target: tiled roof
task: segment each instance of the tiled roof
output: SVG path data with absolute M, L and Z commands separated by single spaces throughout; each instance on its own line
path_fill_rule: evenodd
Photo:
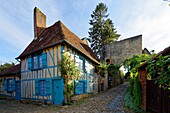
M 3 76 L 8 76 L 13 75 L 11 76 L 15 75 L 19 75 L 20 73 L 20 64 L 13 66 L 4 70 L 5 71 L 0 72 L 0 77 Z
M 32 41 L 19 57 L 16 58 L 18 59 L 22 59 L 24 57 L 28 55 L 36 52 L 54 45 L 65 42 L 69 44 L 73 47 L 75 48 L 83 54 L 88 57 L 93 61 L 98 64 L 100 64 L 99 63 L 96 58 L 96 56 L 91 49 L 87 45 L 83 43 L 83 41 L 79 38 L 72 32 L 60 21 L 58 21 L 53 25 L 47 28 L 43 29 L 40 33 L 40 34 L 37 39 Z

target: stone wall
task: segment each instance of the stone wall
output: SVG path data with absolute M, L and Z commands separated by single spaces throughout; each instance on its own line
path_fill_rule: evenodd
M 124 60 L 128 58 L 130 58 L 134 55 L 141 55 L 142 53 L 142 35 L 137 35 L 139 36 L 136 36 L 129 38 L 119 41 L 117 41 L 112 44 L 107 45 L 105 48 L 106 52 L 105 50 L 105 57 L 106 55 L 105 59 L 111 59 L 111 63 L 116 64 L 123 64 Z
M 96 73 L 94 73 L 94 93 L 93 91 L 94 94 L 98 93 L 98 88 L 99 82 L 98 84 L 99 79 L 99 75 Z
M 100 76 L 99 74 L 98 78 L 98 92 L 104 91 L 108 89 L 108 74 L 107 73 L 103 75 L 105 76 Z M 102 84 L 103 84 L 103 85 L 102 86 Z

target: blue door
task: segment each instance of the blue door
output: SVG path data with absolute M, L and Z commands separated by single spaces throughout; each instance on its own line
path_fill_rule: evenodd
M 53 79 L 53 103 L 56 105 L 62 105 L 62 104 L 64 100 L 64 83 L 63 79 L 59 78 L 61 79 Z
M 21 81 L 19 80 L 17 80 L 15 84 L 15 94 L 16 92 L 15 99 L 17 100 L 21 100 Z

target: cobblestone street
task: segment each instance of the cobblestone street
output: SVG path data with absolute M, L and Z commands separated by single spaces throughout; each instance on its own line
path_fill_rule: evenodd
M 85 99 L 83 99 L 78 102 L 76 102 L 76 104 L 69 106 L 65 106 L 59 107 L 52 105 L 39 105 L 27 104 L 25 103 L 23 104 L 19 102 L 12 100 L 0 100 L 0 113 L 16 113 L 14 112 L 21 113 L 31 113 L 29 112 L 38 113 L 49 113 L 47 112 L 54 113 L 134 113 L 132 112 L 126 108 L 123 107 L 123 101 L 124 95 L 128 86 L 128 83 L 125 83 L 121 85 L 107 90 L 107 91 L 99 93 L 100 94 L 93 95 Z

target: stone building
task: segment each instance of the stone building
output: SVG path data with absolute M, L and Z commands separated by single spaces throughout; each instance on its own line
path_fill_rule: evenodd
M 111 61 L 111 63 L 116 64 L 121 64 L 119 65 L 123 64 L 124 60 L 130 58 L 134 55 L 141 55 L 142 53 L 142 35 L 137 35 L 139 36 L 136 36 L 129 38 L 119 41 L 117 41 L 112 44 L 107 45 L 105 51 L 106 49 L 105 54 L 105 59 L 110 59 Z

